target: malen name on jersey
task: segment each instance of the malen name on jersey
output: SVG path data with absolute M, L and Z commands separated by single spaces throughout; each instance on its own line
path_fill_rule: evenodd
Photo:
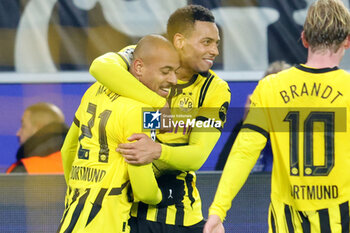
M 338 198 L 339 195 L 338 186 L 334 185 L 292 185 L 291 188 L 291 195 L 294 199 L 311 200 L 319 200 L 330 199 L 334 199 Z

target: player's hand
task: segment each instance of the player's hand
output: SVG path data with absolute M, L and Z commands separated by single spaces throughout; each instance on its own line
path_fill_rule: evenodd
M 158 159 L 160 157 L 162 149 L 160 144 L 155 142 L 151 139 L 145 134 L 134 134 L 127 139 L 132 143 L 123 143 L 119 144 L 116 150 L 118 152 L 124 157 L 126 162 L 133 165 L 144 165 L 150 163 L 154 160 Z M 131 141 L 136 141 L 135 143 Z
M 225 233 L 224 226 L 223 228 L 223 223 L 221 221 L 220 217 L 216 215 L 210 215 L 204 227 L 203 232 L 204 233 Z

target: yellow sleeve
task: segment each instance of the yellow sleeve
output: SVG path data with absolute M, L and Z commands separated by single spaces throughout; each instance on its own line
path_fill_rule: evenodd
M 161 157 L 158 159 L 170 165 L 177 170 L 194 171 L 198 170 L 204 163 L 210 154 L 219 138 L 221 134 L 220 131 L 212 132 L 203 132 L 192 130 L 189 140 L 189 145 L 185 146 L 178 146 L 178 147 L 161 144 L 162 150 Z
M 151 162 L 150 164 L 140 166 L 136 166 L 128 164 L 128 170 L 130 181 L 132 187 L 133 193 L 136 199 L 148 204 L 157 205 L 162 199 L 162 193 L 158 186 L 153 170 Z M 124 128 L 124 133 L 122 141 L 125 143 L 129 141 L 126 139 L 134 133 L 142 133 L 142 106 L 140 105 L 134 108 L 130 108 L 130 112 L 128 114 L 124 114 L 125 118 L 123 124 L 127 126 Z
M 259 83 L 251 97 L 252 102 L 247 118 L 244 122 L 231 150 L 224 168 L 213 203 L 209 209 L 209 215 L 218 215 L 222 221 L 226 218 L 226 213 L 231 207 L 232 201 L 244 184 L 247 179 L 259 156 L 266 143 L 269 136 L 266 126 L 266 117 L 264 114 L 264 108 L 262 108 L 261 91 L 263 90 L 261 87 L 261 83 Z
M 221 122 L 221 126 L 217 129 L 214 128 L 209 130 L 198 129 L 194 128 L 189 137 L 189 146 L 184 146 L 174 147 L 162 144 L 162 151 L 159 160 L 165 162 L 178 170 L 195 171 L 201 167 L 207 159 L 220 137 L 222 129 L 226 120 L 226 116 L 231 97 L 229 86 L 225 81 L 217 77 L 214 77 L 206 94 L 203 99 L 202 105 L 196 119 L 205 121 L 209 119 Z
M 123 59 L 122 54 L 119 54 L 110 52 L 103 55 L 95 59 L 92 63 L 89 71 L 92 76 L 99 82 L 114 92 L 118 94 L 138 101 L 144 103 L 153 107 L 160 108 L 164 106 L 166 102 L 166 99 L 160 96 L 148 88 L 136 79 L 128 70 L 127 62 L 126 58 Z
M 162 199 L 162 195 L 161 191 L 158 187 L 158 185 L 153 172 L 152 165 L 153 164 L 149 164 L 140 166 L 128 165 L 128 170 L 133 193 L 136 199 L 141 201 L 147 204 L 155 205 L 159 203 Z
M 84 109 L 84 107 L 83 103 L 86 102 L 85 99 L 88 98 L 90 91 L 91 93 L 92 87 L 93 85 L 97 85 L 95 83 L 90 87 L 88 89 L 84 94 L 82 98 L 79 106 L 75 114 L 73 122 L 67 134 L 63 145 L 61 149 L 62 159 L 65 179 L 67 184 L 68 184 L 70 172 L 71 172 L 72 165 L 78 149 L 79 139 L 80 130 L 79 125 L 80 127 L 80 122 L 79 117 L 81 112 L 84 112 L 83 107 Z
M 265 79 L 260 80 L 258 84 L 250 98 L 251 102 L 248 115 L 244 122 L 245 125 L 254 127 L 256 126 L 262 130 L 267 132 L 271 129 L 269 129 L 268 118 L 271 122 L 271 118 L 269 119 L 269 112 L 270 110 L 275 108 L 268 108 L 266 103 L 263 103 L 264 96 L 268 96 L 269 95 L 268 91 L 272 89 L 268 86 L 268 84 L 267 79 L 263 78 Z M 277 111 L 279 111 L 278 108 Z
M 70 171 L 71 171 L 72 165 L 76 154 L 78 143 L 79 131 L 79 127 L 73 122 L 67 134 L 63 145 L 61 149 L 62 159 L 64 172 L 64 176 L 67 184 L 68 184 Z
M 209 209 L 209 215 L 218 215 L 223 222 L 227 214 L 226 213 L 231 207 L 232 201 L 244 184 L 249 175 L 268 139 L 260 133 L 247 129 L 243 129 L 238 135 L 231 151 L 229 155 L 220 180 L 213 203 Z

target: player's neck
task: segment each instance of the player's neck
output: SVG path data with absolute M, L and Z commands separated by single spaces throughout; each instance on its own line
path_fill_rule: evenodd
M 331 68 L 339 65 L 344 54 L 344 49 L 341 48 L 335 53 L 329 50 L 325 51 L 319 51 L 313 52 L 309 49 L 307 61 L 305 64 L 306 65 L 313 68 L 327 68 L 327 67 Z
M 190 81 L 193 76 L 196 72 L 191 69 L 185 68 L 186 67 L 181 67 L 181 70 L 180 68 L 177 74 L 177 79 L 181 80 L 182 81 Z

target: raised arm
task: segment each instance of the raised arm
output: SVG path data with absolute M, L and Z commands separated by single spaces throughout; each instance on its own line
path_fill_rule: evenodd
M 109 52 L 95 59 L 92 63 L 89 71 L 92 76 L 99 82 L 114 92 L 118 94 L 141 102 L 154 107 L 159 108 L 163 107 L 166 103 L 166 99 L 160 96 L 154 92 L 149 89 L 135 78 L 128 70 L 131 60 L 132 52 L 129 51 L 134 48 L 129 46 L 118 53 Z

